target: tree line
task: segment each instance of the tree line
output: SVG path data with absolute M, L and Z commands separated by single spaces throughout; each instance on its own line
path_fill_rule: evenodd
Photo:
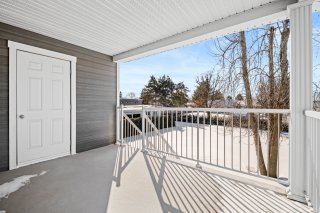
M 220 76 L 216 77 L 212 71 L 202 74 L 196 78 L 196 88 L 192 95 L 190 100 L 189 94 L 188 96 L 189 88 L 182 82 L 174 83 L 170 77 L 166 75 L 161 76 L 157 78 L 153 75 L 149 78 L 147 85 L 145 85 L 141 92 L 140 97 L 145 105 L 161 106 L 166 107 L 185 107 L 189 102 L 194 107 L 208 108 L 221 106 L 224 107 L 225 101 L 230 102 L 234 98 L 229 95 L 225 97 L 221 89 Z M 234 99 L 239 102 L 244 100 L 243 94 L 238 94 Z M 135 94 L 131 92 L 127 94 L 126 98 L 135 98 Z M 240 107 L 239 104 L 233 107 Z
M 147 84 L 142 90 L 140 97 L 143 101 L 143 104 L 151 105 L 156 106 L 173 107 L 181 107 L 185 106 L 188 101 L 188 94 L 189 90 L 183 82 L 174 83 L 170 77 L 166 75 L 164 75 L 158 78 L 152 75 L 149 80 Z

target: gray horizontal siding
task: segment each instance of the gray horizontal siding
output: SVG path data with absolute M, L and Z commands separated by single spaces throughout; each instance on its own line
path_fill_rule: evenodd
M 9 117 L 8 112 L 9 114 L 9 84 L 8 80 L 9 78 L 8 55 L 7 42 L 3 40 L 0 37 L 0 53 L 1 51 L 0 58 L 0 171 L 8 169 L 8 157 L 9 159 L 8 150 L 8 144 L 9 136 L 8 132 L 9 130 L 8 125 Z
M 8 112 L 9 96 L 8 84 L 9 76 L 9 65 L 7 41 L 10 40 L 42 48 L 70 55 L 77 57 L 77 152 L 84 151 L 114 143 L 115 141 L 115 116 L 116 94 L 116 65 L 110 56 L 67 43 L 5 24 L 0 22 L 0 171 L 8 170 L 9 130 L 8 122 L 9 120 Z

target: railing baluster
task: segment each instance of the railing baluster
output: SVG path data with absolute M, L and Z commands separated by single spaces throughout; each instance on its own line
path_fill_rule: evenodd
M 162 111 L 161 109 L 160 114 L 162 117 L 162 124 L 159 130 L 161 134 L 161 130 L 163 134 L 164 126 L 165 126 L 164 123 L 164 110 Z M 164 138 L 161 137 L 162 141 L 162 151 L 165 151 L 165 147 Z
M 180 116 L 181 125 L 180 138 L 181 136 L 180 141 L 180 155 L 183 156 L 182 151 L 183 147 L 183 143 L 182 138 L 183 140 L 183 135 L 182 130 L 183 132 L 183 120 L 182 116 L 183 118 L 182 114 L 182 110 L 180 113 L 181 113 Z
M 170 140 L 171 148 L 171 152 L 173 152 L 173 111 L 170 111 L 171 115 L 171 142 Z
M 149 124 L 150 126 L 150 130 L 149 128 L 150 134 L 150 139 L 151 145 L 149 142 L 148 145 L 149 149 L 153 143 L 154 146 L 154 139 L 153 141 L 154 137 L 153 139 L 153 133 L 152 129 L 151 124 Z M 151 123 L 153 123 L 153 111 L 150 111 L 150 119 Z
M 143 105 L 142 108 L 142 142 L 143 150 L 147 149 L 146 148 L 145 139 L 145 122 L 146 124 L 145 120 L 146 122 L 145 117 L 145 113 Z
M 147 147 L 150 148 L 151 144 L 154 144 L 153 139 L 153 134 L 150 122 L 149 125 L 149 138 L 148 142 L 150 143 L 147 143 Z M 152 113 L 154 112 L 150 111 L 149 114 L 150 117 L 149 118 L 152 123 L 152 119 L 154 119 L 152 117 Z
M 167 139 L 166 148 L 166 152 L 170 151 L 169 150 L 169 127 L 168 122 L 169 124 L 169 120 L 168 109 L 167 111 L 167 118 L 166 116 L 167 122 L 166 130 L 167 132 Z
M 234 113 L 232 113 L 232 118 L 231 133 L 231 167 L 233 170 L 233 132 L 234 118 Z
M 268 135 L 267 138 L 267 156 L 269 156 L 269 144 L 270 132 L 270 128 L 269 130 L 270 126 L 270 119 L 268 119 L 267 132 L 268 132 L 267 135 Z M 265 159 L 268 159 L 267 164 L 267 176 L 269 176 L 269 159 L 268 157 Z M 269 112 L 268 117 L 270 117 L 270 113 Z
M 277 118 L 278 116 L 277 120 L 278 118 L 278 138 L 277 136 L 278 142 L 278 146 L 277 161 L 277 178 L 279 178 L 279 167 L 280 165 L 279 160 L 280 144 L 280 127 L 281 129 L 280 124 L 281 126 L 280 121 L 280 115 L 278 112 L 277 116 L 278 114 Z
M 260 157 L 260 152 L 258 151 L 257 166 L 257 174 L 260 175 L 259 173 L 260 173 L 259 161 Z M 259 134 L 260 122 L 260 113 L 258 113 L 258 125 L 257 123 L 258 127 L 258 132 L 257 130 L 258 134 Z M 259 136 L 260 135 L 255 136 L 257 137 L 256 139 L 258 142 L 258 150 L 260 150 L 260 143 L 262 143 L 257 140 L 259 140 Z M 261 131 L 261 136 L 262 134 L 262 129 Z
M 212 143 L 212 133 L 211 124 L 212 126 L 211 119 L 211 111 L 209 114 L 209 118 L 210 122 L 209 120 L 210 134 L 210 163 L 212 163 L 212 158 L 211 160 L 212 155 L 211 157 L 212 147 L 211 149 Z
M 205 152 L 205 121 L 206 117 L 205 113 L 207 112 L 203 111 L 202 115 L 203 119 L 203 161 L 205 161 L 205 155 L 206 157 Z
M 224 126 L 224 131 L 223 129 L 224 133 L 224 166 L 225 168 L 226 156 L 226 127 L 225 123 L 226 125 L 225 120 L 225 111 L 223 117 L 224 120 L 224 124 L 223 122 Z
M 132 142 L 132 126 L 130 124 L 129 129 L 129 135 L 130 137 L 129 142 Z
M 159 132 L 160 131 L 160 123 L 161 117 L 160 110 L 157 110 L 158 127 L 157 128 L 159 131 L 157 133 L 158 145 L 158 149 L 161 150 L 161 140 Z
M 157 139 L 155 129 L 153 128 L 152 136 L 153 138 L 153 148 L 156 149 L 157 149 Z M 155 112 L 156 114 L 155 110 L 152 110 L 153 121 L 152 122 L 156 127 L 157 123 L 156 120 L 156 116 Z
M 177 125 L 178 121 L 178 112 L 176 109 L 176 152 L 178 156 L 178 123 Z
M 149 124 L 150 123 L 146 122 L 146 135 L 145 133 L 146 139 L 146 148 L 148 148 L 149 142 L 148 143 L 149 139 L 149 135 L 150 133 L 149 128 Z M 149 118 L 149 113 L 146 113 L 146 118 Z
M 197 168 L 201 167 L 199 161 L 199 150 L 200 152 L 199 147 L 199 111 L 197 111 L 197 162 L 196 166 Z
M 160 127 L 159 126 L 160 117 L 159 116 L 159 110 L 156 110 L 155 112 L 156 124 L 156 128 L 159 130 Z M 157 147 L 157 151 L 159 151 L 161 146 L 161 144 L 158 132 L 156 132 Z
M 159 146 L 159 150 L 162 151 L 163 151 L 163 141 L 160 134 L 162 126 L 162 120 L 161 122 L 162 116 L 162 110 L 158 110 L 158 114 L 159 118 L 158 123 L 159 125 L 158 130 Z
M 127 120 L 125 118 L 125 141 L 127 144 Z
M 194 111 L 192 111 L 191 116 L 192 122 L 191 120 L 192 124 L 192 131 L 191 136 L 192 134 L 191 139 L 192 146 L 191 144 L 192 147 L 190 148 L 192 149 L 191 154 L 192 160 L 194 158 L 193 151 L 194 150 L 193 147 L 194 146 L 193 139 L 194 141 L 193 136 L 194 138 L 193 129 L 194 129 L 193 124 L 194 123 L 193 120 L 194 119 L 193 115 Z
M 153 116 L 153 111 L 151 111 L 150 114 L 150 122 L 148 122 L 149 124 L 149 132 L 150 130 L 149 137 L 150 138 L 149 141 L 148 146 L 149 148 L 154 147 L 155 144 L 154 139 L 154 135 L 153 131 L 154 132 L 152 127 L 153 121 L 152 122 Z
M 151 143 L 149 145 L 150 149 L 151 147 L 155 147 L 154 131 L 154 130 L 151 123 L 149 125 L 151 126 L 149 127 L 151 132 L 150 131 Z
M 188 113 L 186 110 L 185 114 L 186 112 L 186 158 L 188 155 Z
M 248 173 L 250 173 L 250 123 L 251 115 L 252 114 L 248 113 Z
M 217 137 L 216 150 L 216 156 L 217 160 L 216 165 L 219 165 L 219 117 L 218 119 L 219 115 L 217 112 L 216 116 L 216 120 L 217 134 L 216 132 Z
M 157 149 L 157 140 L 155 132 L 155 130 L 153 127 L 153 134 L 152 132 L 153 142 L 153 148 L 156 149 Z M 152 123 L 156 126 L 157 125 L 156 120 L 156 114 L 154 113 L 156 113 L 154 109 L 152 112 L 153 119 Z
M 241 159 L 242 160 L 241 156 L 242 152 L 242 145 L 241 147 L 242 143 L 241 144 L 242 140 L 241 142 L 242 138 L 242 115 L 240 112 L 240 118 L 239 116 L 240 124 L 240 134 L 239 147 L 240 145 L 239 153 L 240 151 L 239 155 L 240 161 L 239 159 L 240 165 L 240 171 L 242 171 L 242 163 Z

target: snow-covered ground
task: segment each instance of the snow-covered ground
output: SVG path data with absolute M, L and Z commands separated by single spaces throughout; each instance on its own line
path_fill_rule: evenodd
M 210 126 L 201 124 L 198 133 L 196 125 L 192 125 L 188 123 L 177 122 L 177 126 L 172 128 L 164 129 L 160 130 L 163 136 L 161 137 L 153 131 L 154 137 L 150 133 L 147 137 L 148 148 L 171 153 L 178 156 L 182 156 L 187 158 L 196 160 L 198 151 L 197 146 L 199 146 L 199 159 L 200 161 L 228 168 L 245 172 L 249 172 L 253 174 L 257 174 L 257 159 L 252 132 L 249 132 L 248 129 L 242 129 L 234 127 L 232 132 L 231 127 L 226 127 L 214 125 Z M 287 132 L 280 135 L 279 154 L 279 177 L 284 178 L 288 178 L 289 158 L 289 140 Z M 264 131 L 259 131 L 262 146 L 263 156 L 265 160 L 266 166 L 268 165 L 267 152 L 268 154 L 267 137 L 267 133 Z M 199 145 L 197 143 L 197 134 L 199 134 Z
M 4 183 L 5 184 L 0 185 L 0 200 L 3 198 L 8 198 L 10 194 L 18 190 L 22 187 L 30 183 L 30 179 L 39 176 L 41 176 L 47 173 L 47 171 L 42 171 L 41 173 L 37 174 L 28 175 L 24 175 L 19 177 L 14 178 L 12 181 Z

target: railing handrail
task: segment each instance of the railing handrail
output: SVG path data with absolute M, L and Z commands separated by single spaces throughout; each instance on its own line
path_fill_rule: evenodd
M 151 108 L 146 108 L 143 110 L 148 111 L 153 111 L 154 109 L 161 110 L 181 111 L 197 111 L 202 112 L 200 111 L 211 112 L 218 112 L 237 113 L 266 113 L 285 114 L 290 114 L 290 109 L 270 109 L 250 108 L 196 108 L 178 107 L 155 107 Z
M 142 107 L 147 108 L 156 108 L 158 107 L 147 105 L 125 105 L 127 106 L 123 105 L 122 105 L 124 110 L 136 109 L 137 108 L 141 109 Z M 121 109 L 121 106 L 118 106 L 115 108 L 120 109 Z
M 305 116 L 317 119 L 320 119 L 320 112 L 315 111 L 311 110 L 306 110 L 305 112 Z
M 156 107 L 152 106 L 152 107 L 147 106 L 143 106 L 146 112 L 147 111 L 152 111 L 156 109 L 159 110 L 163 110 L 182 111 L 199 111 L 214 112 L 218 112 L 237 113 L 266 113 L 285 114 L 290 114 L 290 109 L 276 109 L 256 108 L 200 108 L 180 107 Z M 139 106 L 131 107 L 124 107 L 123 109 L 124 111 L 128 110 L 141 109 L 142 111 L 142 105 L 137 105 Z M 118 107 L 119 110 L 122 107 Z

